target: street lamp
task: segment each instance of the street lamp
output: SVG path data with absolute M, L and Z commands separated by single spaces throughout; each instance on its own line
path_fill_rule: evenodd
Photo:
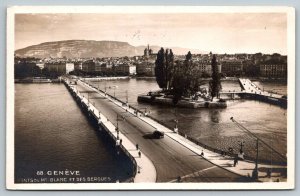
M 178 131 L 178 120 L 176 118 L 174 121 L 175 123 L 174 132 L 177 133 Z
M 259 151 L 258 146 L 258 139 L 259 141 L 258 137 L 257 137 L 251 132 L 243 126 L 233 119 L 233 117 L 231 117 L 230 120 L 233 120 L 231 121 L 237 124 L 246 131 L 256 138 L 256 153 L 255 168 L 253 170 L 252 174 L 252 178 L 256 180 L 258 179 L 258 149 Z M 241 142 L 240 145 L 240 153 L 244 152 L 243 151 L 244 142 Z
M 240 154 L 244 153 L 243 152 L 243 148 L 245 144 L 245 141 L 238 141 L 240 146 Z
M 252 178 L 256 180 L 258 179 L 258 137 L 256 140 L 256 156 L 255 167 L 252 174 Z
M 117 114 L 117 119 L 116 117 L 117 124 L 116 128 L 117 136 L 117 141 L 119 138 L 119 132 L 118 121 L 122 121 L 125 119 L 123 118 L 125 117 L 121 116 L 122 117 L 120 120 L 119 116 L 121 115 Z
M 176 107 L 174 110 L 176 111 L 174 111 L 176 119 L 174 119 L 175 124 L 174 131 L 176 134 L 178 131 L 178 125 L 177 112 Z
M 109 88 L 113 88 L 114 90 L 114 99 L 115 97 L 115 89 L 119 87 L 115 85 L 113 86 L 109 86 Z M 105 87 L 105 93 L 106 91 L 106 85 Z
M 128 106 L 128 90 L 126 90 L 126 106 Z

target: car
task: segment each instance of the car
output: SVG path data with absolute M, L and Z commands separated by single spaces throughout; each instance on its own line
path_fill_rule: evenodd
M 164 132 L 163 132 L 156 130 L 152 133 L 153 137 L 153 138 L 160 139 L 160 138 L 164 138 Z

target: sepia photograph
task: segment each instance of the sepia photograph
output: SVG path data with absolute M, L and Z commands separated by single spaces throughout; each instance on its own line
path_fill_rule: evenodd
M 154 6 L 79 6 L 75 7 L 57 6 L 32 7 L 16 6 L 7 9 L 7 104 L 7 142 L 6 185 L 8 189 L 52 190 L 165 190 L 270 189 L 293 189 L 295 177 L 295 9 L 290 7 L 246 7 Z

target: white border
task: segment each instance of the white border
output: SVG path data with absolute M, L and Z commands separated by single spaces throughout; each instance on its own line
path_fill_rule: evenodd
M 247 190 L 284 189 L 294 189 L 295 185 L 295 9 L 291 7 L 275 6 L 202 6 L 109 6 L 15 6 L 7 9 L 7 59 L 6 102 L 6 165 L 6 185 L 7 189 L 29 190 L 149 190 L 153 189 L 166 190 L 222 190 L 231 189 Z M 170 183 L 111 183 L 107 184 L 93 183 L 81 184 L 83 183 L 73 184 L 15 184 L 14 181 L 14 44 L 14 16 L 19 13 L 135 13 L 139 14 L 150 13 L 238 13 L 287 13 L 288 26 L 287 30 L 288 78 L 288 107 L 287 112 L 288 120 L 287 124 L 288 134 L 287 140 L 288 176 L 287 182 L 271 183 L 178 183 L 174 184 Z

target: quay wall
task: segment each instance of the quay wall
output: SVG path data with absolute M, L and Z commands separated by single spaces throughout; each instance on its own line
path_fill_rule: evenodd
M 210 102 L 212 101 L 193 102 L 185 100 L 180 100 L 176 105 L 177 107 L 190 108 L 226 108 L 227 106 L 226 102 Z M 174 106 L 174 104 L 171 98 L 157 97 L 145 95 L 141 95 L 139 96 L 138 97 L 138 102 L 143 102 L 159 104 L 164 105 Z
M 267 103 L 279 106 L 286 109 L 287 107 L 287 99 L 281 98 L 277 98 L 260 94 L 252 93 L 245 93 L 240 95 L 244 99 L 256 100 Z
M 131 77 L 127 76 L 119 76 L 117 77 L 102 77 L 88 78 L 82 78 L 83 81 L 94 81 L 109 80 L 119 80 L 128 79 Z

